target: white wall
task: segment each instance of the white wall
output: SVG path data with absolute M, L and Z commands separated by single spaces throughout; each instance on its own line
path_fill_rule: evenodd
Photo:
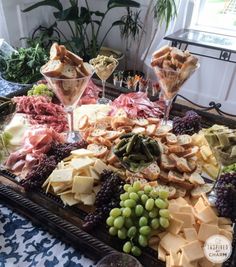
M 198 103 L 207 106 L 211 100 L 222 103 L 224 111 L 236 114 L 236 64 L 201 57 L 200 59 L 201 67 L 181 89 L 180 93 Z M 2 0 L 3 5 L 6 16 L 7 24 L 11 43 L 16 46 L 19 46 L 23 44 L 19 40 L 20 37 L 24 37 L 31 33 L 39 24 L 43 24 L 50 25 L 53 21 L 53 17 L 51 16 L 52 8 L 39 8 L 28 13 L 22 13 L 20 10 L 37 1 L 35 0 Z M 125 52 L 124 44 L 120 37 L 119 28 L 114 28 L 106 40 L 105 45 Z M 113 9 L 104 23 L 104 27 L 100 38 L 102 38 L 107 29 L 114 20 L 119 18 L 124 14 L 125 9 Z M 105 10 L 105 5 L 108 1 L 100 0 L 89 0 L 89 3 L 93 6 L 93 10 Z M 134 58 L 136 55 L 136 43 L 132 41 L 132 45 L 130 48 L 130 54 L 128 58 L 129 67 L 133 67 Z M 151 28 L 151 22 L 150 26 L 145 29 L 147 33 L 139 57 L 149 42 Z M 141 0 L 142 8 L 141 16 L 143 18 L 147 8 L 148 0 Z M 197 47 L 189 47 L 189 51 L 202 52 Z M 59 24 L 68 35 L 69 32 L 64 24 Z M 62 2 L 66 5 L 68 4 L 68 0 Z M 212 51 L 203 51 L 208 53 L 212 53 Z M 122 69 L 124 61 L 120 66 Z M 152 18 L 149 18 L 150 23 Z

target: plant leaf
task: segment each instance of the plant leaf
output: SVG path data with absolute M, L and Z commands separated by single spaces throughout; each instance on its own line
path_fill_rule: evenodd
M 98 11 L 94 12 L 90 12 L 92 13 L 96 15 L 96 16 L 103 17 L 105 16 L 105 13 Z
M 59 10 L 61 10 L 59 11 L 63 10 L 63 6 L 62 5 L 59 1 L 60 0 L 45 0 L 34 4 L 23 10 L 21 11 L 24 12 L 28 12 L 32 10 L 41 6 L 50 6 L 54 7 Z
M 109 0 L 107 5 L 107 9 L 110 9 L 118 7 L 133 7 L 138 8 L 140 7 L 140 3 L 136 2 L 138 1 L 128 0 Z
M 85 23 L 88 24 L 91 22 L 91 18 L 92 12 L 91 12 L 85 7 L 81 7 L 80 11 L 80 15 L 78 20 L 81 24 Z
M 118 20 L 112 23 L 112 28 L 114 26 L 118 26 L 125 25 L 125 24 L 122 20 Z
M 68 8 L 64 10 L 58 12 L 54 12 L 54 14 L 55 18 L 56 18 L 60 21 L 73 21 L 77 20 L 78 16 L 78 8 L 77 6 L 73 6 L 73 7 Z

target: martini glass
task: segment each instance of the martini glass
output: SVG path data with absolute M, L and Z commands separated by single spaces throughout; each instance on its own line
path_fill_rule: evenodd
M 83 139 L 82 138 L 78 131 L 74 131 L 74 127 L 73 112 L 86 88 L 90 79 L 94 73 L 94 69 L 89 63 L 84 63 L 84 65 L 90 75 L 79 78 L 70 79 L 66 79 L 54 77 L 50 77 L 41 72 L 41 73 L 45 78 L 49 86 L 53 91 L 64 107 L 65 111 L 67 112 L 68 116 L 69 131 L 67 137 L 67 141 L 71 143 L 77 142 Z
M 195 72 L 195 70 L 199 68 L 200 64 L 198 63 L 195 68 L 191 69 L 186 75 L 186 72 L 181 72 L 181 70 L 174 70 L 170 68 L 161 68 L 155 65 L 154 69 L 155 73 L 158 79 L 162 94 L 163 94 L 164 98 L 165 105 L 164 116 L 162 123 L 163 125 L 167 125 L 168 123 L 169 114 L 172 102 L 175 96 L 176 96 L 180 89 L 187 79 L 189 79 L 191 75 Z
M 102 82 L 102 89 L 103 87 L 102 93 L 102 97 L 98 99 L 97 103 L 100 104 L 106 104 L 110 103 L 111 100 L 105 97 L 105 91 L 106 81 L 112 74 L 118 65 L 118 61 L 115 59 L 111 61 L 111 62 L 107 64 L 103 64 L 103 62 L 102 61 L 98 63 L 95 64 L 96 60 L 96 58 L 90 60 L 90 64 L 91 64 L 94 66 L 95 70 L 95 72 Z

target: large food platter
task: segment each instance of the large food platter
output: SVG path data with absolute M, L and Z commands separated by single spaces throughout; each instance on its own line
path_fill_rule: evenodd
M 61 200 L 57 197 L 49 193 L 46 194 L 42 189 L 36 192 L 25 192 L 18 181 L 18 177 L 4 169 L 0 169 L 0 201 L 4 203 L 11 208 L 29 218 L 34 223 L 43 227 L 60 239 L 70 244 L 81 251 L 86 255 L 96 261 L 109 253 L 122 250 L 122 243 L 116 238 L 109 236 L 105 227 L 106 226 L 99 226 L 89 233 L 84 231 L 81 227 L 83 219 L 86 217 L 87 211 L 78 207 L 65 207 Z M 222 121 L 222 117 L 218 115 L 210 114 L 204 111 L 198 110 L 198 112 L 202 117 L 202 121 L 203 127 L 209 127 L 215 123 L 227 125 L 232 128 L 235 128 L 235 121 L 226 117 Z M 150 248 L 145 248 L 142 255 L 139 259 L 143 266 L 165 266 L 164 262 L 158 261 L 157 252 Z M 185 106 L 174 102 L 170 117 L 183 115 L 189 108 Z M 113 99 L 121 93 L 125 93 L 125 89 L 117 89 L 110 84 L 107 89 L 108 98 Z M 223 266 L 235 266 L 236 257 L 235 256 L 235 249 L 234 248 L 231 258 Z M 236 237 L 234 233 L 233 246 L 235 248 Z M 23 91 L 17 94 L 17 95 L 26 93 Z

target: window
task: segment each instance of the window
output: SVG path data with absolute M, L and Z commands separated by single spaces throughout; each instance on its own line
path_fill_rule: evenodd
M 191 27 L 192 28 L 204 30 L 217 33 L 228 34 L 236 37 L 236 0 L 198 0 L 194 11 Z

